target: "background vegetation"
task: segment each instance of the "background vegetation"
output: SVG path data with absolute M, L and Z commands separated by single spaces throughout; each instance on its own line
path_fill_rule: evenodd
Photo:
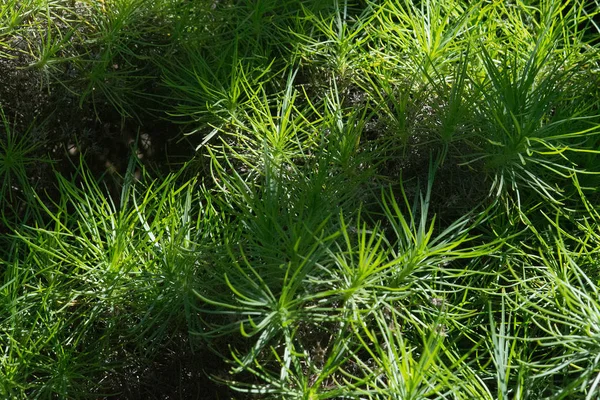
M 236 398 L 291 399 L 597 399 L 600 393 L 600 52 L 599 1 L 330 0 L 3 0 L 0 13 L 0 397 L 10 399 L 97 398 L 115 399 Z

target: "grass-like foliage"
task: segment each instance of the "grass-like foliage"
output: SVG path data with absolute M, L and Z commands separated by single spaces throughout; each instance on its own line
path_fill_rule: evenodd
M 20 97 L 0 99 L 0 397 L 9 399 L 98 398 L 197 398 L 186 387 L 164 395 L 155 377 L 169 365 L 193 362 L 170 374 L 196 388 L 198 396 L 216 396 L 205 384 L 226 387 L 229 398 L 294 399 L 597 399 L 600 395 L 600 210 L 598 206 L 600 135 L 600 5 L 597 0 L 478 1 L 446 0 L 317 1 L 167 0 L 8 0 L 0 4 L 0 72 L 14 68 L 37 96 L 67 96 L 72 107 L 93 110 L 85 125 L 98 136 L 76 131 L 65 144 L 47 134 L 52 115 L 39 115 L 29 121 Z M 114 158 L 87 155 L 78 141 L 105 143 L 118 125 L 126 139 L 125 169 L 117 170 Z M 0 75 L 0 84 L 17 85 Z M 170 153 L 159 158 L 163 143 Z

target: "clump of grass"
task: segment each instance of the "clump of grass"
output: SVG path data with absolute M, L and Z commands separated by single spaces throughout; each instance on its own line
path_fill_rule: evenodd
M 35 130 L 40 128 L 31 125 L 23 131 L 8 119 L 4 112 L 0 107 L 0 117 L 2 121 L 2 127 L 0 127 L 0 177 L 1 181 L 0 190 L 0 205 L 2 212 L 2 224 L 6 227 L 13 227 L 21 223 L 25 223 L 39 216 L 38 210 L 30 205 L 35 202 L 35 189 L 37 185 L 36 179 L 30 175 L 41 164 L 51 164 L 52 160 L 44 155 L 44 141 Z
M 78 181 L 71 181 L 59 175 L 57 179 L 61 195 L 60 202 L 53 204 L 37 203 L 38 212 L 44 215 L 47 224 L 26 226 L 15 231 L 12 252 L 4 262 L 2 318 L 0 325 L 3 333 L 1 345 L 7 355 L 2 361 L 2 394 L 14 398 L 59 396 L 76 397 L 83 393 L 109 389 L 102 386 L 102 377 L 113 369 L 139 359 L 150 359 L 171 334 L 177 335 L 181 326 L 197 326 L 192 309 L 195 298 L 192 291 L 202 279 L 208 260 L 201 256 L 203 247 L 211 240 L 203 226 L 214 223 L 210 203 L 199 203 L 196 181 L 189 181 L 177 186 L 178 176 L 145 185 L 133 182 L 133 168 L 126 178 L 120 202 L 107 198 L 103 189 L 82 165 Z M 132 360 L 122 360 L 123 354 L 127 354 Z

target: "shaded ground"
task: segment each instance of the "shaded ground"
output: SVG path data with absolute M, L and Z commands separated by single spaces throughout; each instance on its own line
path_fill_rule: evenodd
M 104 397 L 105 400 L 116 400 L 120 399 L 137 400 L 154 399 L 158 400 L 185 399 L 228 399 L 232 397 L 227 387 L 215 383 L 210 376 L 220 376 L 226 371 L 227 367 L 224 362 L 210 352 L 192 352 L 185 338 L 181 337 L 174 340 L 173 346 L 163 349 L 162 353 L 149 364 L 130 366 L 107 378 L 112 390 L 120 393 Z

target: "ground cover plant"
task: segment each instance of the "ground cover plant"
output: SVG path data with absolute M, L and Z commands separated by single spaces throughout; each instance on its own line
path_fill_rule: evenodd
M 597 399 L 600 395 L 600 162 L 600 5 L 599 1 L 318 0 L 5 0 L 0 7 L 0 397 L 13 399 L 90 398 L 117 399 Z

